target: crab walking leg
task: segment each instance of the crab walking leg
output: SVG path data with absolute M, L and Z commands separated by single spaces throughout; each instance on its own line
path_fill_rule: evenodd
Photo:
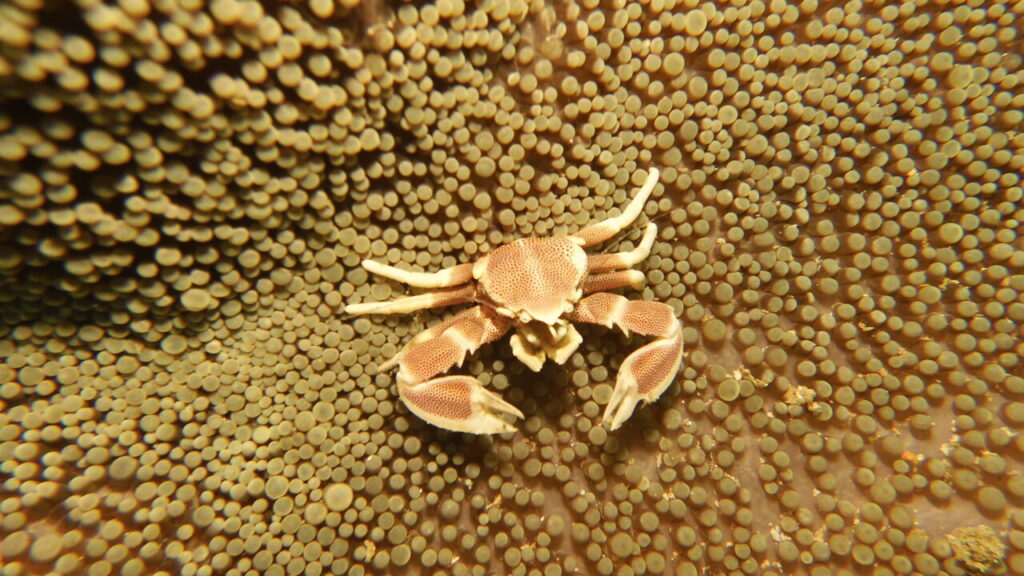
M 374 274 L 394 280 L 413 287 L 424 288 L 440 288 L 451 287 L 466 283 L 473 279 L 472 274 L 473 263 L 462 264 L 431 273 L 418 272 L 405 270 L 370 260 L 364 260 L 361 264 L 365 269 Z
M 389 301 L 361 303 L 346 305 L 344 312 L 354 315 L 375 314 L 389 314 L 406 313 L 429 308 L 441 307 L 474 301 L 475 289 L 472 285 L 453 289 L 441 290 Z
M 645 260 L 650 254 L 657 232 L 657 227 L 654 223 L 650 223 L 646 226 L 644 234 L 639 245 L 631 251 L 605 254 L 597 254 L 588 257 L 588 268 L 591 273 L 612 270 L 630 268 Z
M 432 377 L 462 363 L 466 356 L 474 352 L 482 345 L 500 338 L 510 328 L 510 321 L 483 307 L 475 307 L 431 328 L 414 338 L 393 358 L 380 367 L 381 372 L 397 364 L 399 368 L 397 378 L 399 395 L 408 408 L 421 419 L 438 427 L 454 431 L 478 434 L 489 434 L 514 432 L 516 428 L 499 416 L 506 415 L 523 418 L 523 414 L 496 394 L 486 390 L 476 378 L 455 375 Z
M 619 270 L 590 275 L 584 282 L 582 289 L 585 294 L 591 294 L 625 286 L 630 286 L 636 288 L 640 288 L 644 283 L 646 278 L 644 274 L 637 270 Z
M 640 214 L 646 202 L 658 181 L 661 172 L 656 168 L 651 168 L 647 179 L 634 199 L 625 208 L 620 215 L 583 228 L 571 236 L 581 241 L 584 247 L 589 246 L 603 242 L 631 224 Z
M 620 295 L 607 293 L 597 293 L 581 300 L 573 314 L 573 320 L 604 325 L 610 328 L 616 326 L 628 334 L 632 332 L 657 338 L 630 354 L 624 361 L 618 372 L 615 386 L 603 417 L 604 422 L 612 430 L 618 429 L 633 412 L 640 400 L 650 403 L 660 397 L 672 382 L 681 364 L 683 349 L 682 328 L 671 307 L 660 302 L 642 301 L 631 301 Z

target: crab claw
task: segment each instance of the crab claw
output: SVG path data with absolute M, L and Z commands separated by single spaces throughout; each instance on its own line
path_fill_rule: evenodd
M 572 320 L 619 328 L 624 332 L 656 337 L 656 339 L 630 354 L 620 367 L 612 394 L 603 416 L 604 424 L 612 430 L 619 428 L 632 414 L 639 401 L 653 402 L 661 396 L 673 381 L 681 365 L 683 350 L 682 328 L 671 307 L 663 303 L 646 301 L 630 301 L 619 295 L 601 292 L 584 298 L 577 307 L 572 316 Z
M 426 422 L 447 430 L 477 434 L 490 434 L 514 432 L 516 428 L 500 416 L 524 417 L 521 412 L 494 393 L 485 389 L 477 379 L 461 375 L 436 376 L 462 363 L 467 354 L 473 353 L 483 344 L 494 341 L 506 333 L 510 325 L 509 321 L 492 310 L 479 306 L 465 311 L 425 331 L 413 339 L 394 357 L 380 366 L 381 371 L 398 366 L 397 384 L 400 398 L 411 411 Z
M 603 417 L 603 423 L 611 430 L 618 429 L 632 414 L 636 406 L 641 400 L 648 403 L 654 401 L 660 397 L 672 382 L 680 366 L 683 346 L 682 330 L 677 328 L 674 335 L 654 341 L 640 348 L 626 358 L 619 370 L 616 383 Z
M 499 416 L 509 415 L 520 419 L 524 417 L 520 411 L 502 399 L 496 394 L 484 388 L 477 379 L 466 376 L 447 376 L 408 386 L 400 386 L 399 390 L 402 400 L 413 413 L 429 423 L 448 430 L 477 434 L 492 434 L 513 432 L 517 429 Z

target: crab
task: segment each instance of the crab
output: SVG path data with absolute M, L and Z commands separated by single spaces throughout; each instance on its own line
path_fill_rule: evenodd
M 654 223 L 648 223 L 638 246 L 629 252 L 589 254 L 583 249 L 604 242 L 628 226 L 638 217 L 659 179 L 659 170 L 652 169 L 637 195 L 619 215 L 585 227 L 571 235 L 519 239 L 499 247 L 473 263 L 464 263 L 432 273 L 409 271 L 365 259 L 361 264 L 368 272 L 429 292 L 388 301 L 350 304 L 344 309 L 347 314 L 404 314 L 424 309 L 468 303 L 477 304 L 419 333 L 394 356 L 378 367 L 381 372 L 397 366 L 398 395 L 409 410 L 430 424 L 452 431 L 479 434 L 509 433 L 516 430 L 506 417 L 524 418 L 522 413 L 471 376 L 443 375 L 481 347 L 514 330 L 509 342 L 514 356 L 536 373 L 548 359 L 563 365 L 583 341 L 573 323 L 597 324 L 654 339 L 627 356 L 618 371 L 614 388 L 603 415 L 603 422 L 611 431 L 619 428 L 631 416 L 639 401 L 654 402 L 665 392 L 679 370 L 683 352 L 682 324 L 669 305 L 655 301 L 631 300 L 606 290 L 629 286 L 640 287 L 645 274 L 631 268 L 648 258 L 658 230 Z

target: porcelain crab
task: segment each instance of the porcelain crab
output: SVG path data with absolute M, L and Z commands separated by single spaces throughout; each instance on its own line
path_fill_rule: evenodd
M 439 323 L 414 337 L 399 353 L 379 367 L 383 371 L 398 365 L 398 394 L 412 412 L 429 423 L 449 430 L 478 434 L 506 433 L 516 430 L 503 416 L 523 417 L 522 413 L 470 376 L 439 375 L 462 363 L 468 354 L 514 330 L 509 342 L 514 356 L 535 372 L 549 359 L 563 365 L 583 341 L 573 323 L 597 324 L 655 338 L 624 359 L 602 420 L 612 430 L 619 428 L 641 401 L 653 402 L 667 389 L 679 369 L 683 351 L 682 326 L 671 307 L 661 302 L 631 300 L 605 290 L 642 284 L 645 277 L 640 271 L 629 269 L 648 258 L 657 232 L 656 224 L 648 223 L 638 247 L 628 252 L 589 254 L 583 249 L 608 240 L 637 219 L 659 178 L 659 170 L 652 169 L 637 195 L 619 215 L 588 226 L 569 236 L 519 239 L 499 247 L 473 263 L 461 264 L 432 273 L 408 271 L 369 260 L 361 262 L 367 271 L 430 292 L 389 301 L 349 304 L 344 310 L 351 315 L 407 313 L 423 309 L 469 303 L 474 306 Z

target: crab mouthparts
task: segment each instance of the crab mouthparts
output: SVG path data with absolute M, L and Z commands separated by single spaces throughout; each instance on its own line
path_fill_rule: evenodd
M 531 322 L 518 326 L 517 332 L 511 336 L 510 343 L 513 353 L 522 363 L 535 372 L 540 370 L 545 360 L 549 358 L 558 364 L 563 364 L 576 350 L 582 341 L 582 338 L 571 323 L 563 320 L 553 324 L 549 324 L 541 322 Z

